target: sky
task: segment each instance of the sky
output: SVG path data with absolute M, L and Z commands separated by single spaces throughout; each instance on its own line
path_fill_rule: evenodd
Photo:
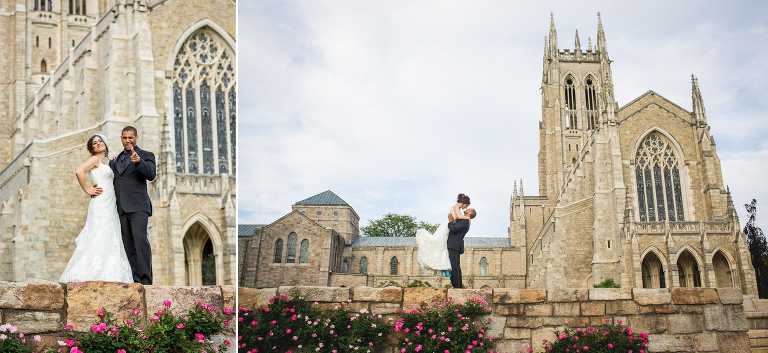
M 269 224 L 290 211 L 292 203 L 330 189 L 350 204 L 360 216 L 361 226 L 388 213 L 408 214 L 430 223 L 442 223 L 458 192 L 469 194 L 478 213 L 467 236 L 506 236 L 509 223 L 509 202 L 515 180 L 523 180 L 526 195 L 538 195 L 537 156 L 543 46 L 551 12 L 554 16 L 560 48 L 572 48 L 577 28 L 584 49 L 590 36 L 595 44 L 598 10 L 602 15 L 613 72 L 616 99 L 621 107 L 650 89 L 691 111 L 691 73 L 698 77 L 710 126 L 722 165 L 725 183 L 729 185 L 743 225 L 746 221 L 743 204 L 756 197 L 759 213 L 768 202 L 768 126 L 766 84 L 768 77 L 768 22 L 766 2 L 687 1 L 600 2 L 554 1 L 540 4 L 506 1 L 266 1 L 238 1 L 239 119 L 238 224 Z M 761 211 L 757 224 L 766 225 L 768 211 Z

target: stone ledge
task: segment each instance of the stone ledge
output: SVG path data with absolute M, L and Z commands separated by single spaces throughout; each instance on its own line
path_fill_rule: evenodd
M 403 296 L 403 292 L 402 288 L 393 286 L 381 288 L 369 287 L 366 286 L 362 287 L 354 287 L 352 290 L 352 299 L 355 301 L 381 302 L 388 303 L 401 303 Z
M 671 290 L 672 304 L 679 304 L 688 305 L 697 304 L 715 304 L 720 303 L 717 291 L 713 288 L 672 288 Z
M 59 310 L 63 308 L 65 303 L 64 292 L 64 288 L 58 283 L 47 281 L 19 282 L 4 282 L 0 281 L 0 309 L 18 309 L 41 310 Z
M 342 302 L 350 300 L 350 289 L 342 287 L 332 287 L 310 286 L 282 286 L 278 288 L 278 294 L 285 294 L 290 296 L 294 291 L 294 290 L 308 302 Z

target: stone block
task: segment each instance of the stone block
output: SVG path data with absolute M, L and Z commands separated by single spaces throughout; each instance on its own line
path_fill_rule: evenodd
M 585 327 L 589 326 L 591 322 L 588 317 L 580 317 L 558 316 L 551 316 L 547 317 L 541 317 L 541 319 L 543 326 L 557 326 L 580 327 Z
M 718 351 L 718 341 L 717 334 L 707 332 L 709 333 L 704 333 L 698 334 L 694 336 L 694 349 L 698 352 L 714 351 Z
M 67 323 L 72 324 L 76 331 L 87 331 L 91 324 L 97 321 L 97 309 L 103 308 L 113 314 L 113 318 L 122 321 L 132 316 L 132 310 L 138 308 L 143 312 L 145 307 L 144 298 L 144 286 L 134 283 L 129 284 L 97 281 L 91 282 L 71 283 L 67 284 Z
M 653 308 L 655 313 L 662 314 L 669 314 L 678 312 L 675 307 L 669 304 L 664 304 L 666 305 L 654 305 Z M 698 307 L 697 308 L 701 310 L 701 309 L 702 308 Z
M 39 310 L 59 310 L 64 307 L 65 299 L 64 289 L 60 284 L 48 281 L 37 280 L 29 282 L 4 282 L 0 281 L 0 309 L 16 309 Z
M 371 303 L 367 302 L 352 302 L 347 304 L 345 307 L 346 310 L 350 312 L 362 313 L 366 313 L 369 312 Z
M 706 305 L 703 311 L 705 324 L 705 328 L 710 331 L 746 331 L 749 327 L 741 305 Z
M 671 334 L 677 334 L 698 333 L 703 331 L 704 319 L 702 315 L 698 314 L 672 314 L 667 317 L 669 325 L 669 330 Z
M 538 328 L 543 326 L 545 318 L 541 317 L 514 316 L 508 316 L 506 322 L 506 327 L 527 328 Z
M 533 330 L 532 329 L 531 338 L 531 343 L 533 344 L 534 352 L 544 352 L 544 347 L 541 343 L 545 340 L 552 342 L 554 341 L 556 337 L 553 328 L 549 327 L 545 327 Z
M 269 300 L 273 297 L 277 295 L 277 288 L 269 288 L 257 289 L 240 287 L 238 290 L 238 305 L 242 307 L 253 308 L 268 304 Z
M 604 302 L 584 302 L 580 303 L 581 307 L 581 315 L 590 316 L 602 316 L 606 314 L 606 306 Z
M 422 287 L 418 287 L 416 288 L 404 288 L 403 299 L 403 308 L 407 309 L 421 306 L 422 303 L 430 304 L 434 301 L 442 301 L 446 299 L 446 289 Z
M 494 315 L 487 315 L 482 318 L 490 321 L 486 335 L 496 337 L 501 337 L 504 333 L 506 322 L 506 317 L 502 316 Z
M 236 309 L 236 305 L 235 286 L 231 285 L 223 285 L 220 286 L 223 302 L 223 306 Z
M 525 328 L 512 328 L 508 327 L 504 329 L 504 338 L 509 339 L 522 339 L 531 340 L 531 329 Z
M 529 346 L 531 348 L 530 341 L 526 340 L 514 340 L 504 339 L 500 340 L 496 343 L 496 347 L 494 351 L 501 352 L 507 352 L 511 353 L 516 352 L 526 352 Z
M 637 331 L 646 331 L 650 333 L 664 333 L 667 329 L 667 320 L 665 316 L 655 315 L 637 315 L 628 317 L 628 321 L 629 326 L 633 327 Z
M 495 306 L 494 313 L 498 315 L 509 316 L 517 316 L 525 314 L 524 305 L 522 304 L 499 304 Z
M 493 303 L 498 304 L 517 304 L 538 303 L 546 301 L 546 290 L 542 289 L 525 289 L 503 288 L 495 288 L 493 291 Z
M 693 340 L 691 336 L 687 335 L 679 335 L 657 334 L 650 334 L 649 339 L 648 350 L 651 352 L 689 352 L 693 350 Z
M 562 288 L 556 288 L 547 290 L 547 301 L 555 303 L 562 302 L 568 302 L 587 301 L 589 297 L 589 293 L 588 289 Z
M 223 305 L 223 301 L 220 288 L 215 286 L 197 287 L 167 286 L 145 286 L 146 309 L 150 314 L 163 307 L 163 301 L 167 299 L 172 301 L 171 309 L 174 313 L 181 314 L 186 314 L 188 311 L 196 306 L 198 302 L 202 302 L 215 305 L 220 311 Z
M 685 305 L 700 304 L 714 304 L 719 303 L 719 298 L 715 289 L 711 288 L 672 288 L 671 291 L 672 300 L 673 304 L 681 304 Z
M 576 302 L 559 302 L 553 304 L 553 315 L 558 316 L 578 316 L 580 313 L 580 303 Z
M 744 304 L 744 297 L 740 288 L 717 288 L 717 292 L 719 297 L 722 304 Z
M 302 297 L 309 302 L 345 302 L 350 300 L 350 292 L 349 288 L 341 287 L 306 286 L 280 286 L 278 289 L 278 294 L 285 294 L 290 296 L 295 293 Z
M 526 304 L 525 307 L 525 316 L 551 316 L 553 313 L 553 304 Z
M 633 288 L 633 297 L 634 301 L 641 305 L 652 305 L 667 304 L 671 304 L 671 294 L 668 289 L 660 288 L 656 289 L 644 288 Z
M 6 311 L 4 315 L 4 322 L 16 325 L 19 331 L 25 334 L 34 334 L 60 331 L 63 327 L 60 313 L 23 311 Z
M 741 332 L 735 333 L 717 333 L 718 344 L 720 348 L 720 352 L 737 353 L 751 353 L 751 348 L 749 338 L 745 332 Z
M 617 301 L 610 301 L 606 302 L 606 315 L 632 315 L 639 314 L 639 305 L 631 300 L 619 300 Z
M 626 289 L 622 288 L 589 288 L 589 300 L 632 300 L 632 292 Z
M 399 313 L 401 308 L 400 304 L 396 303 L 370 303 L 370 309 L 373 314 L 379 315 L 394 314 Z
M 403 296 L 403 289 L 399 287 L 390 286 L 382 288 L 366 287 L 356 287 L 352 288 L 352 297 L 354 301 L 384 302 L 391 303 L 401 303 Z
M 453 302 L 458 303 L 463 303 L 468 301 L 474 297 L 482 299 L 484 302 L 489 304 L 492 303 L 493 291 L 489 288 L 487 289 L 448 289 L 447 294 L 448 298 L 452 298 Z

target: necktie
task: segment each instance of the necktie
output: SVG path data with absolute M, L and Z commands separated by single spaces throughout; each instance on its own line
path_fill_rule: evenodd
M 129 164 L 128 154 L 126 152 L 122 152 L 124 153 L 121 153 L 118 159 L 118 165 L 117 167 L 119 174 L 122 174 L 127 168 Z

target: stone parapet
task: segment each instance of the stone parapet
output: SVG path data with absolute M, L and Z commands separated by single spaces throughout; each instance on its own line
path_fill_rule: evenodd
M 627 290 L 606 288 L 594 289 L 525 289 L 505 288 L 481 289 L 402 288 L 396 287 L 377 288 L 367 287 L 281 287 L 277 289 L 259 289 L 239 288 L 240 306 L 265 305 L 271 295 L 298 293 L 321 307 L 340 308 L 352 311 L 367 308 L 378 314 L 395 315 L 424 301 L 448 298 L 456 302 L 463 302 L 479 296 L 490 305 L 493 311 L 489 316 L 494 319 L 490 332 L 500 338 L 497 344 L 497 352 L 521 352 L 531 343 L 536 352 L 542 352 L 541 341 L 554 339 L 554 330 L 566 326 L 575 328 L 620 321 L 639 331 L 649 331 L 649 352 L 749 352 L 751 343 L 753 352 L 768 352 L 768 301 L 739 296 L 737 290 L 704 288 L 646 289 Z

